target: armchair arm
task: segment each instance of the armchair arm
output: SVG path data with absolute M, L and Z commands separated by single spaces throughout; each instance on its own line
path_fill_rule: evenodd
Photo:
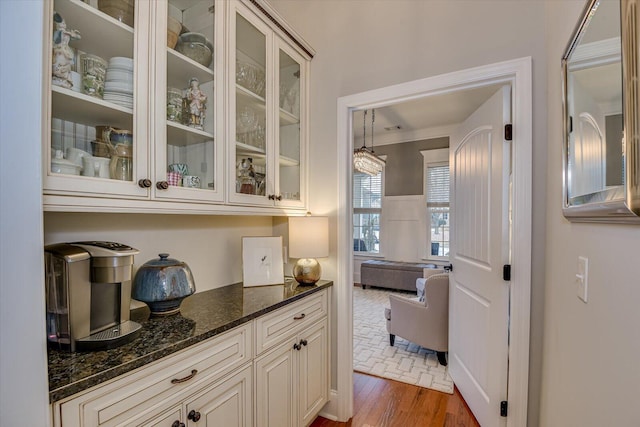
M 430 309 L 422 302 L 395 295 L 389 295 L 391 310 L 390 319 L 387 323 L 388 333 L 399 336 L 424 347 L 437 351 L 448 351 L 448 306 L 443 309 Z M 448 301 L 440 301 L 443 303 L 448 305 Z

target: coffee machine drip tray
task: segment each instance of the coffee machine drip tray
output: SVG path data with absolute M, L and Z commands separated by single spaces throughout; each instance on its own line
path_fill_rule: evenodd
M 119 324 L 83 338 L 76 340 L 76 346 L 78 351 L 104 350 L 114 348 L 131 341 L 138 337 L 141 331 L 141 325 L 136 322 L 130 321 L 125 321 Z

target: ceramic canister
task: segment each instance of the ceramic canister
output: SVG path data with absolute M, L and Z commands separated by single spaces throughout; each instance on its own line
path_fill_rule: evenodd
M 146 303 L 153 314 L 170 314 L 178 312 L 182 300 L 195 292 L 195 284 L 191 271 L 186 263 L 170 258 L 168 253 L 160 253 L 159 258 L 148 261 L 139 268 L 134 279 L 132 293 L 132 298 Z

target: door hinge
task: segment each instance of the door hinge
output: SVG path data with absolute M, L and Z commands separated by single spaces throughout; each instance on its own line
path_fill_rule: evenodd
M 446 265 L 443 267 L 445 271 L 450 272 L 454 271 L 453 270 L 453 266 L 451 263 L 448 265 Z
M 511 279 L 511 265 L 507 264 L 503 265 L 503 280 L 506 281 L 510 281 Z
M 508 141 L 511 141 L 512 139 L 512 124 L 506 124 L 504 128 L 504 139 Z
M 508 402 L 506 401 L 501 401 L 500 406 L 500 416 L 503 417 L 507 417 L 508 411 Z

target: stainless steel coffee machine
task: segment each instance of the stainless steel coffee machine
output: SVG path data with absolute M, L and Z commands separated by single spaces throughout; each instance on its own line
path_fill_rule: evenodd
M 130 305 L 133 257 L 140 252 L 129 246 L 117 243 L 92 241 L 88 242 L 64 243 L 45 246 L 45 271 L 47 331 L 49 345 L 67 351 L 101 350 L 116 347 L 132 340 L 139 335 L 141 325 L 130 320 Z

